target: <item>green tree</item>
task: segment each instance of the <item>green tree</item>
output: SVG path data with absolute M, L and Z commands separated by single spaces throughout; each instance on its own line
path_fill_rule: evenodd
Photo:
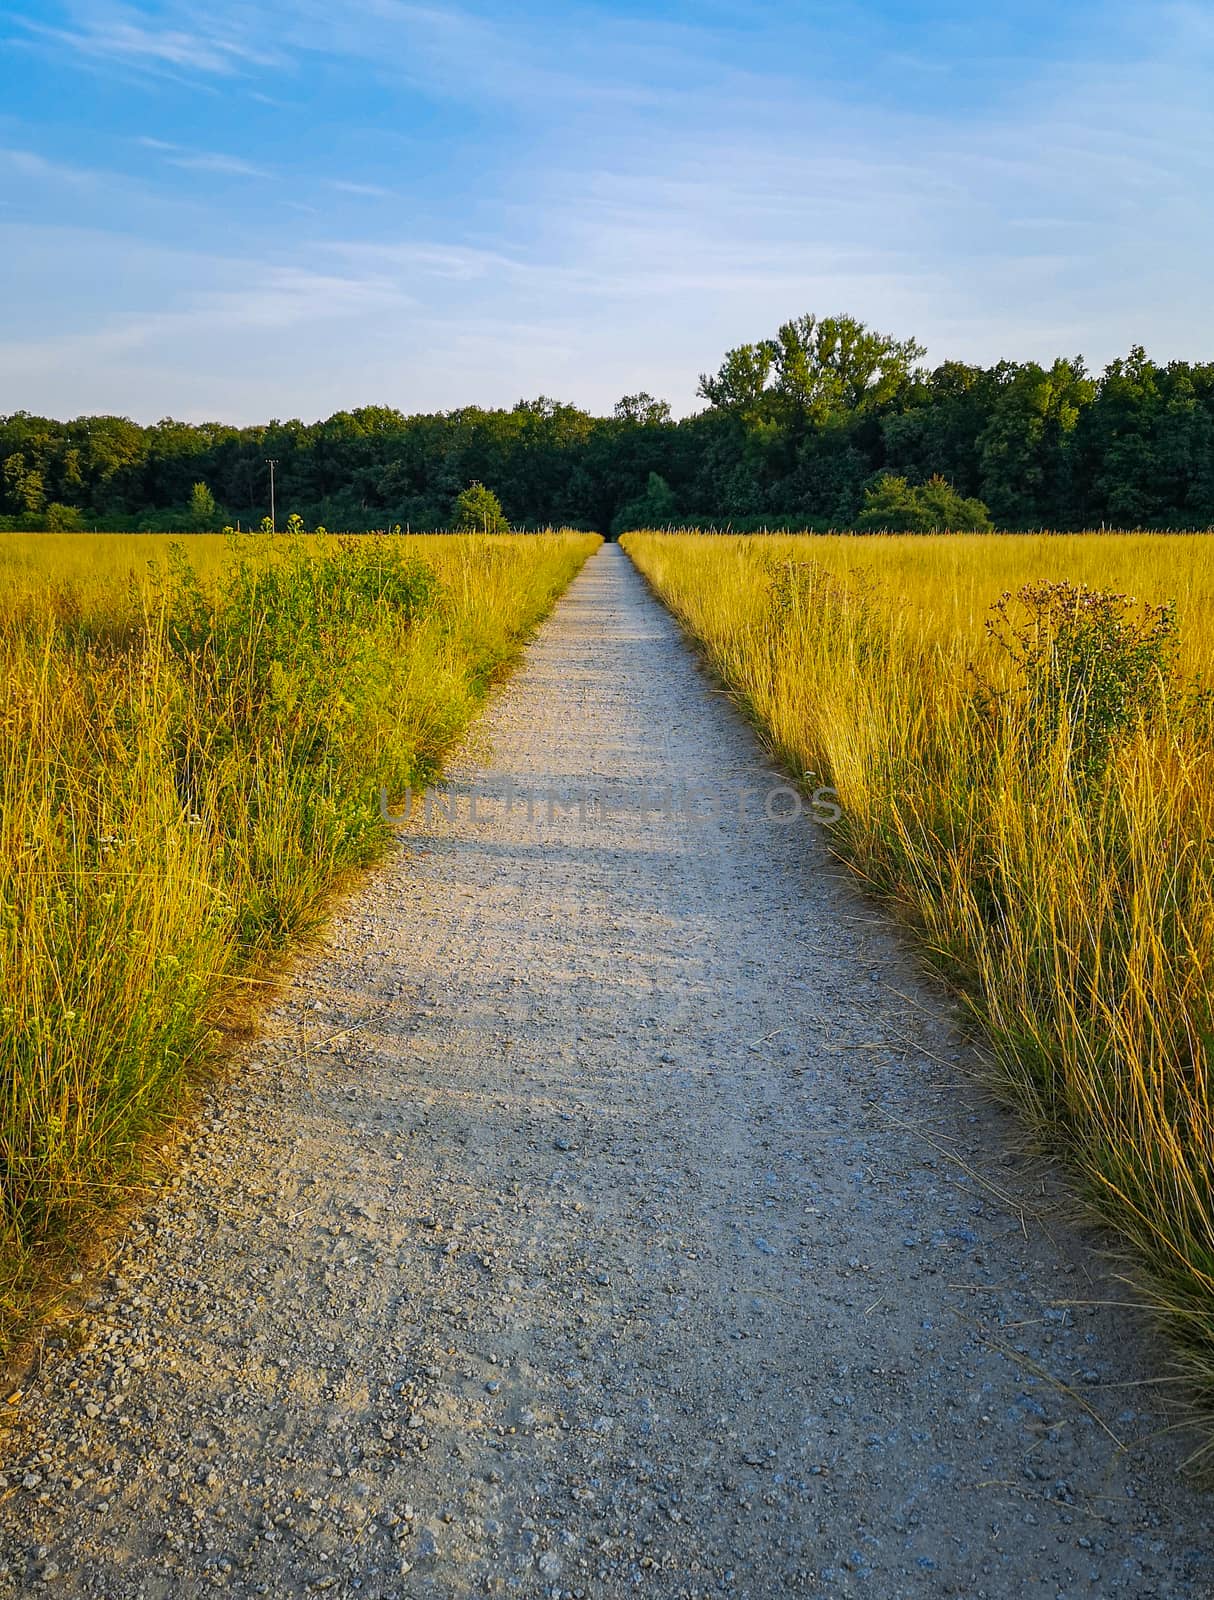
M 35 468 L 29 466 L 23 454 L 14 453 L 5 460 L 3 468 L 3 478 L 6 497 L 14 512 L 31 514 L 39 512 L 45 503 L 44 481 L 41 473 Z
M 1001 521 L 1015 523 L 1048 522 L 1061 497 L 1071 436 L 1084 410 L 1092 403 L 1097 387 L 1087 375 L 1081 358 L 1057 359 L 1048 370 L 1035 363 L 1001 363 L 997 371 L 999 381 L 984 430 L 977 441 L 981 472 L 981 493 Z
M 189 516 L 194 531 L 208 531 L 213 528 L 217 520 L 217 508 L 215 499 L 210 489 L 205 481 L 195 481 L 192 487 L 189 503 Z
M 774 345 L 775 388 L 788 404 L 819 423 L 843 413 L 867 409 L 892 399 L 926 351 L 914 338 L 902 340 L 871 330 L 865 324 L 850 316 L 818 317 L 809 314 L 781 325 Z
M 458 529 L 491 533 L 509 532 L 509 526 L 500 501 L 495 493 L 476 479 L 456 497 L 453 513 L 453 526 Z
M 614 414 L 616 420 L 643 426 L 667 425 L 672 421 L 669 402 L 656 399 L 645 390 L 636 394 L 623 396 L 616 404 Z
M 902 340 L 872 330 L 855 318 L 843 315 L 822 318 L 808 314 L 782 324 L 775 338 L 729 350 L 715 378 L 701 375 L 698 392 L 714 406 L 746 415 L 778 401 L 784 410 L 816 423 L 889 401 L 908 380 L 925 350 L 914 338 Z
M 656 472 L 649 472 L 645 494 L 622 506 L 613 520 L 612 533 L 617 534 L 633 529 L 653 528 L 667 526 L 675 521 L 677 512 L 675 495 L 666 480 Z
M 880 424 L 884 468 L 913 482 L 922 482 L 935 473 L 941 474 L 965 496 L 979 493 L 980 471 L 978 441 L 989 418 L 997 386 L 994 374 L 979 367 L 948 360 L 928 375 L 917 375 L 899 397 L 901 404 L 884 412 Z
M 715 408 L 740 414 L 756 411 L 768 388 L 776 349 L 773 341 L 765 340 L 740 346 L 728 351 L 716 375 L 700 374 L 697 393 Z

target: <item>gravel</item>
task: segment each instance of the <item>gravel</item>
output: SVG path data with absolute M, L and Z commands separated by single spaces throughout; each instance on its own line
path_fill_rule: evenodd
M 760 803 L 707 815 L 639 814 L 638 792 L 652 781 L 761 796 L 777 783 L 741 720 L 712 688 L 617 546 L 596 554 L 469 739 L 455 770 L 456 814 L 413 818 L 385 864 L 351 895 L 193 1127 L 178 1170 L 119 1239 L 108 1275 L 83 1282 L 66 1338 L 6 1391 L 0 1501 L 0 1590 L 133 1599 L 205 1595 L 677 1597 L 1188 1597 L 1214 1595 L 1207 1501 L 1178 1472 L 1192 1441 L 1164 1427 L 1156 1378 L 1167 1357 L 1051 1175 L 1023 1155 L 1015 1126 L 987 1099 L 948 1005 L 886 920 L 830 860 L 812 821 L 775 822 Z M 555 786 L 574 803 L 555 808 L 468 804 L 467 787 L 484 775 Z M 607 803 L 579 819 L 575 792 L 590 785 Z

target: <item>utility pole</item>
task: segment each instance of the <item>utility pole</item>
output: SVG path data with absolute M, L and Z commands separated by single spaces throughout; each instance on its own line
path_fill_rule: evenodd
M 277 459 L 266 458 L 270 471 L 270 509 L 271 531 L 276 533 L 275 488 L 275 468 L 277 464 Z

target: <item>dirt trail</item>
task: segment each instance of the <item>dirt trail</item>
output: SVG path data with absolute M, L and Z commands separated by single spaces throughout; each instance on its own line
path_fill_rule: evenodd
M 4 1419 L 0 1591 L 131 1597 L 231 1595 L 876 1597 L 1210 1597 L 1209 1505 L 1175 1476 L 1185 1441 L 1157 1430 L 1150 1386 L 1163 1354 L 1138 1318 L 1083 1302 L 1125 1298 L 1014 1149 L 1015 1131 L 971 1083 L 972 1062 L 899 938 L 830 862 L 813 821 L 775 821 L 777 779 L 617 546 L 594 556 L 470 741 L 456 770 L 455 817 L 413 818 L 391 858 L 348 902 L 230 1085 L 215 1093 L 182 1177 L 131 1230 L 115 1276 L 96 1287 L 83 1348 L 54 1354 Z M 721 797 L 718 817 L 642 813 L 652 780 Z M 567 807 L 476 799 L 470 791 L 491 782 L 562 794 Z M 575 799 L 593 790 L 606 806 L 579 819 Z

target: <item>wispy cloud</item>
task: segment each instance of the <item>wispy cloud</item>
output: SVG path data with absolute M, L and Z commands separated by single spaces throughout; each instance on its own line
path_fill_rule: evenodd
M 393 198 L 394 191 L 378 184 L 332 179 L 326 181 L 326 186 L 338 192 L 358 197 L 375 198 Z
M 77 186 L 93 187 L 104 175 L 94 170 L 51 160 L 34 151 L 16 148 L 0 148 L 0 163 L 14 174 L 44 182 L 53 182 Z
M 142 135 L 135 141 L 142 147 L 163 154 L 168 165 L 185 170 L 249 178 L 268 179 L 275 176 L 270 169 L 241 157 L 222 152 L 189 149 L 177 143 L 153 136 Z
M 31 17 L 18 15 L 12 19 L 32 37 L 63 47 L 86 58 L 116 61 L 147 68 L 172 68 L 225 77 L 234 75 L 252 66 L 266 66 L 278 57 L 221 20 L 205 28 L 175 26 L 159 22 L 146 13 L 122 6 L 105 6 L 96 10 L 83 10 L 70 26 L 53 26 Z
M 274 175 L 269 169 L 247 161 L 242 158 L 215 152 L 198 152 L 169 157 L 169 164 L 184 170 L 259 179 L 269 179 Z
M 46 340 L 15 338 L 0 343 L 0 364 L 15 371 L 41 360 L 88 358 L 172 342 L 184 335 L 221 336 L 227 332 L 280 332 L 293 328 L 403 311 L 416 304 L 399 283 L 387 275 L 368 272 L 319 271 L 296 264 L 197 252 L 161 250 L 153 266 L 157 278 L 178 284 L 173 304 L 157 310 L 117 310 L 88 332 Z M 104 232 L 14 225 L 0 228 L 4 249 L 17 252 L 36 269 L 52 261 L 62 263 L 61 276 L 110 269 L 122 271 L 128 242 Z
M 529 275 L 536 269 L 526 260 L 508 255 L 500 251 L 452 243 L 427 242 L 417 239 L 385 242 L 347 241 L 330 242 L 325 247 L 326 251 L 341 258 L 382 272 L 406 272 L 459 282 L 469 282 L 496 277 Z

